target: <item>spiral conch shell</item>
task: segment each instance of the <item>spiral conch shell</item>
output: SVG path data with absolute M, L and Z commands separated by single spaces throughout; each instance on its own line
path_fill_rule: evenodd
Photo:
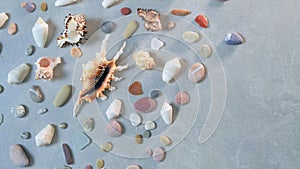
M 54 69 L 57 65 L 61 63 L 61 59 L 60 57 L 52 58 L 44 57 L 40 57 L 35 63 L 37 67 L 35 78 L 35 79 L 39 80 L 42 79 L 47 80 L 51 80 L 53 77 L 54 73 Z
M 108 39 L 110 34 L 107 34 L 104 39 L 101 46 L 101 52 L 96 54 L 96 56 L 94 59 L 83 65 L 83 70 L 81 78 L 82 88 L 79 94 L 78 100 L 76 102 L 74 106 L 73 113 L 74 117 L 78 115 L 80 106 L 83 101 L 92 102 L 96 98 L 100 98 L 104 100 L 108 97 L 102 93 L 107 89 L 112 90 L 116 89 L 110 84 L 112 80 L 116 81 L 122 79 L 114 76 L 115 71 L 120 71 L 127 68 L 127 65 L 121 66 L 116 66 L 116 62 L 122 53 L 126 45 L 125 41 L 121 47 L 112 60 L 108 61 L 106 58 L 106 48 Z
M 147 69 L 151 69 L 155 67 L 155 63 L 153 58 L 150 56 L 149 52 L 143 50 L 139 50 L 141 51 L 138 51 L 133 54 L 133 58 L 136 62 L 137 65 L 143 70 Z

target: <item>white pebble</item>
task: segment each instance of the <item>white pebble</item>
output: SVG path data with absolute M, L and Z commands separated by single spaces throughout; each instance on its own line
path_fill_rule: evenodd
M 163 42 L 157 38 L 153 38 L 151 41 L 151 48 L 157 51 L 164 46 L 164 42 Z
M 145 124 L 145 130 L 152 130 L 156 128 L 156 123 L 153 121 L 147 121 Z
M 182 37 L 184 40 L 185 41 L 189 43 L 193 43 L 197 42 L 200 38 L 199 34 L 196 32 L 190 31 L 186 31 L 182 36 Z
M 140 115 L 136 113 L 134 113 L 130 114 L 130 118 L 129 116 L 130 121 L 133 126 L 137 126 L 141 124 L 142 120 L 142 119 Z

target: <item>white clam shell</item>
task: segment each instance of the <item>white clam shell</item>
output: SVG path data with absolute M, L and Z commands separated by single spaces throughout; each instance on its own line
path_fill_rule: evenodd
M 160 109 L 161 116 L 163 120 L 166 124 L 171 124 L 173 119 L 173 110 L 171 105 L 167 103 L 164 103 L 162 106 L 161 111 Z
M 118 99 L 114 99 L 112 103 L 111 103 L 107 109 L 106 114 L 108 119 L 112 119 L 116 118 L 120 115 L 122 103 L 122 101 Z
M 55 5 L 56 6 L 63 6 L 71 4 L 76 2 L 78 0 L 56 0 Z
M 165 63 L 162 75 L 162 79 L 163 81 L 168 83 L 177 75 L 181 68 L 180 59 L 178 58 L 174 58 L 176 59 L 173 59 Z
M 108 8 L 117 3 L 119 1 L 117 0 L 103 0 L 102 5 L 104 8 Z
M 37 45 L 37 46 L 42 47 L 44 47 L 46 43 L 48 35 L 48 25 L 40 16 L 34 25 L 32 29 L 32 31 L 33 37 Z
M 8 19 L 8 15 L 7 17 L 6 13 L 2 12 L 1 14 L 0 12 L 0 28 L 5 24 Z
M 23 82 L 29 73 L 30 69 L 31 69 L 29 65 L 25 63 L 23 63 L 13 69 L 8 73 L 7 82 L 10 84 L 18 84 Z
M 49 124 L 43 129 L 35 136 L 36 146 L 40 146 L 47 145 L 51 144 L 55 131 L 55 127 L 52 125 Z

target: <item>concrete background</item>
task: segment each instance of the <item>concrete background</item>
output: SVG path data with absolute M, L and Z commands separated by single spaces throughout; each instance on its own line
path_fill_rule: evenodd
M 300 5 L 300 0 L 256 1 L 230 1 L 223 3 L 213 0 L 192 1 L 184 2 L 177 0 L 159 1 L 123 0 L 117 5 L 108 9 L 103 9 L 100 2 L 96 0 L 81 0 L 75 4 L 63 7 L 55 7 L 53 1 L 48 1 L 48 12 L 43 12 L 39 10 L 40 1 L 34 1 L 38 7 L 33 13 L 29 13 L 20 7 L 21 0 L 9 1 L 0 0 L 0 12 L 5 12 L 9 14 L 10 18 L 5 26 L 0 29 L 0 83 L 4 88 L 4 92 L 0 94 L 0 113 L 4 114 L 4 121 L 0 128 L 0 169 L 15 168 L 9 158 L 8 151 L 11 144 L 22 144 L 30 154 L 32 162 L 29 168 L 38 169 L 59 168 L 65 164 L 61 147 L 61 143 L 69 143 L 75 133 L 83 131 L 77 119 L 72 116 L 73 101 L 68 102 L 64 107 L 58 108 L 51 105 L 57 91 L 65 84 L 72 84 L 73 70 L 76 60 L 69 56 L 70 47 L 60 49 L 56 45 L 56 38 L 63 30 L 63 19 L 66 14 L 86 14 L 89 30 L 88 37 L 94 33 L 103 21 L 116 19 L 122 16 L 118 11 L 125 6 L 130 7 L 134 12 L 136 8 L 153 8 L 163 13 L 167 13 L 174 8 L 190 9 L 192 14 L 183 18 L 192 21 L 199 12 L 205 14 L 209 19 L 209 28 L 201 30 L 210 40 L 220 57 L 225 71 L 227 88 L 227 95 L 223 117 L 214 135 L 204 144 L 199 144 L 198 139 L 206 114 L 199 115 L 192 129 L 182 141 L 171 150 L 167 152 L 167 157 L 162 163 L 156 163 L 150 158 L 140 159 L 121 157 L 113 154 L 100 152 L 98 145 L 93 143 L 81 151 L 71 146 L 76 163 L 70 167 L 77 169 L 83 168 L 88 164 L 92 164 L 96 168 L 96 160 L 101 158 L 105 160 L 105 168 L 119 169 L 132 164 L 138 164 L 144 169 L 154 168 L 167 169 L 187 168 L 224 169 L 240 168 L 244 169 L 257 168 L 299 168 L 300 164 L 300 127 L 299 123 L 300 97 L 299 57 L 300 53 L 300 23 L 298 18 Z M 34 81 L 35 60 L 41 56 L 63 56 L 63 63 L 54 71 L 58 74 L 52 82 Z M 33 56 L 24 56 L 24 50 L 29 44 L 35 44 L 31 34 L 31 28 L 39 16 L 49 23 L 50 29 L 49 39 L 45 48 L 37 48 Z M 49 123 L 57 125 L 62 122 L 66 122 L 70 125 L 66 130 L 58 129 L 52 145 L 45 147 L 35 147 L 34 136 Z M 11 85 L 6 82 L 7 74 L 12 68 L 24 62 L 32 64 L 32 72 L 23 84 Z M 234 31 L 241 33 L 246 38 L 246 43 L 239 46 L 228 46 L 224 44 L 223 40 L 227 33 Z M 45 95 L 45 101 L 38 104 L 31 102 L 29 95 L 29 89 L 33 85 L 40 85 Z M 29 112 L 25 118 L 17 119 L 10 113 L 10 107 L 18 104 L 23 104 L 27 106 Z M 16 22 L 18 26 L 18 33 L 14 35 L 7 35 L 8 24 Z M 31 131 L 32 137 L 28 140 L 23 140 L 19 136 L 22 131 Z M 38 115 L 35 111 L 46 106 L 50 111 L 43 115 Z M 73 93 L 73 99 L 77 97 L 77 93 Z

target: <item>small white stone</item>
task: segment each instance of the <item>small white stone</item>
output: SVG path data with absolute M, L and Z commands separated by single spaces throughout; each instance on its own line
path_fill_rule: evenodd
M 0 28 L 4 25 L 9 18 L 7 14 L 3 12 L 1 13 L 0 14 Z
M 212 52 L 211 47 L 208 45 L 203 45 L 200 49 L 200 55 L 205 58 L 207 58 L 211 56 Z
M 116 118 L 120 115 L 122 105 L 122 101 L 118 99 L 114 99 L 107 109 L 106 114 L 108 119 L 110 120 Z
M 38 110 L 37 113 L 39 114 L 43 114 L 47 112 L 49 110 L 46 108 L 42 108 Z
M 157 51 L 164 46 L 164 42 L 163 42 L 157 38 L 153 38 L 151 41 L 151 48 Z
M 118 2 L 120 0 L 103 0 L 102 5 L 104 8 L 108 8 L 112 6 Z
M 153 121 L 147 121 L 145 124 L 145 130 L 152 130 L 156 128 L 156 123 Z
M 182 35 L 182 39 L 183 38 L 185 42 L 192 43 L 193 43 L 197 42 L 200 38 L 199 34 L 196 32 L 191 31 L 187 31 Z
M 130 115 L 129 119 L 130 117 L 130 121 L 133 126 L 137 126 L 141 124 L 142 120 L 141 116 L 139 114 L 133 113 L 131 114 Z
M 164 103 L 162 106 L 161 111 L 160 109 L 161 116 L 163 120 L 166 124 L 170 124 L 172 123 L 173 115 L 173 110 L 171 105 L 167 103 Z

